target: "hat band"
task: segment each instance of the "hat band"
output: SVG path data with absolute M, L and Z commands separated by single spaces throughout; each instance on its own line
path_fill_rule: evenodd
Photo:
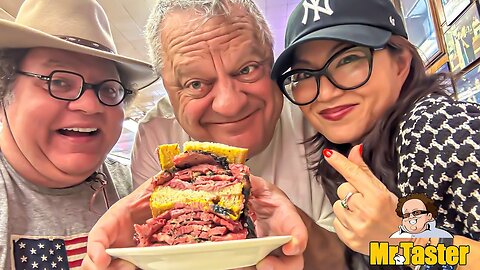
M 114 52 L 109 48 L 99 43 L 84 39 L 76 37 L 68 36 L 55 36 L 61 39 L 65 40 L 69 42 L 88 47 L 95 49 L 104 51 L 110 53 L 114 54 Z

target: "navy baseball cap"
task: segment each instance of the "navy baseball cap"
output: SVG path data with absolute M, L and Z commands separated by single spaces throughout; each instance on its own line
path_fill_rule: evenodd
M 280 54 L 273 67 L 271 75 L 272 79 L 276 79 L 291 67 L 292 63 L 293 53 L 297 46 L 307 41 L 325 39 L 342 41 L 373 48 L 382 48 L 388 41 L 392 35 L 398 35 L 407 38 L 406 30 L 402 18 L 390 0 L 302 0 L 289 17 L 285 37 L 285 50 Z

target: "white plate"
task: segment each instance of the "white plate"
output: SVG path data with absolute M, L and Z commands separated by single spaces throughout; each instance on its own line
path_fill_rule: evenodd
M 255 265 L 272 251 L 291 240 L 292 236 L 270 236 L 268 237 L 240 240 L 236 240 L 217 242 L 210 242 L 169 246 L 147 247 L 119 248 L 113 248 L 105 250 L 109 255 L 126 260 L 145 270 L 155 269 L 166 270 L 221 270 L 230 269 Z

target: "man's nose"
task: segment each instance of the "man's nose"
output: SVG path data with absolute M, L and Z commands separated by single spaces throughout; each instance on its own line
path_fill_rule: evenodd
M 93 89 L 89 88 L 87 88 L 83 93 L 77 100 L 69 102 L 69 109 L 74 110 L 78 110 L 84 112 L 85 114 L 89 114 L 102 113 L 105 108 L 105 107 L 99 100 L 96 93 Z
M 233 78 L 229 77 L 227 78 L 223 78 L 218 80 L 214 86 L 214 98 L 212 104 L 212 110 L 221 115 L 228 117 L 233 117 L 238 116 L 241 111 L 243 110 L 247 103 L 247 94 L 241 90 L 240 83 L 236 82 Z

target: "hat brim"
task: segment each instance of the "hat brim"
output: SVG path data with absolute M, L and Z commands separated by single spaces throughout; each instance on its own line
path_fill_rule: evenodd
M 0 40 L 0 49 L 13 48 L 28 48 L 43 47 L 59 49 L 80 53 L 113 61 L 116 65 L 123 78 L 132 90 L 140 89 L 158 79 L 151 65 L 145 62 L 116 54 L 91 48 L 73 43 L 32 28 L 21 25 L 17 23 L 6 20 L 0 20 L 0 33 L 2 33 L 2 37 Z
M 338 25 L 318 30 L 308 34 L 295 41 L 282 52 L 276 60 L 272 69 L 271 76 L 272 80 L 277 78 L 290 68 L 293 60 L 293 53 L 298 46 L 308 41 L 317 40 L 324 40 L 324 39 L 341 41 L 373 48 L 380 48 L 386 45 L 392 34 L 389 31 L 376 27 L 365 25 Z

